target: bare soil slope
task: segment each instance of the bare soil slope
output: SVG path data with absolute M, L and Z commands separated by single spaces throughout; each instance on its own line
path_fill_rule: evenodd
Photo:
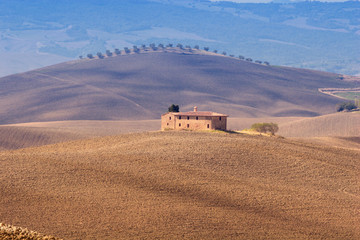
M 154 131 L 160 129 L 160 120 L 141 120 L 137 121 L 69 121 L 47 122 L 42 122 L 26 123 L 7 125 L 0 125 L 0 150 L 6 150 L 15 149 L 45 145 L 79 139 L 84 139 L 102 136 L 111 136 L 124 133 L 137 132 Z
M 194 54 L 178 52 L 151 52 L 121 56 L 116 56 L 103 59 L 87 59 L 68 62 L 20 74 L 5 77 L 0 79 L 0 124 L 8 124 L 26 122 L 76 120 L 118 120 L 155 119 L 165 112 L 171 103 L 180 104 L 182 110 L 191 110 L 194 105 L 198 106 L 200 110 L 209 110 L 229 114 L 234 117 L 287 116 L 313 116 L 333 112 L 338 99 L 318 92 L 318 88 L 346 88 L 353 87 L 357 84 L 353 82 L 340 81 L 336 74 L 300 69 L 272 66 L 266 66 L 219 55 Z
M 317 117 L 300 119 L 301 120 L 287 122 L 280 125 L 279 134 L 286 137 L 301 137 L 305 138 L 314 137 L 327 137 L 331 136 L 348 137 L 360 136 L 360 112 L 352 112 L 348 113 L 338 113 L 321 116 Z
M 131 134 L 77 141 L 21 150 L 0 152 L 0 218 L 2 222 L 25 227 L 66 239 L 142 239 L 147 238 L 180 239 L 360 239 L 359 212 L 360 207 L 359 168 L 360 152 L 333 148 L 276 138 L 254 137 L 237 134 L 182 132 L 156 132 Z

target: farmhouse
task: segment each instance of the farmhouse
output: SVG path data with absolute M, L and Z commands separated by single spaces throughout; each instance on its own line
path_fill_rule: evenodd
M 216 130 L 214 129 L 223 130 L 227 130 L 227 119 L 228 115 L 212 112 L 205 112 L 197 111 L 197 107 L 194 107 L 194 111 L 190 112 L 170 112 L 166 113 L 161 116 L 161 129 L 164 130 L 168 129 L 179 130 L 185 129 L 194 130 Z

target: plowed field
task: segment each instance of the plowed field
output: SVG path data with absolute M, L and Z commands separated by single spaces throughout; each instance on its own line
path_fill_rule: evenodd
M 360 163 L 360 152 L 329 147 L 273 137 L 249 136 L 238 134 L 183 132 L 156 132 L 131 134 L 82 140 L 39 147 L 0 152 L 0 222 L 24 227 L 65 239 L 360 239 Z

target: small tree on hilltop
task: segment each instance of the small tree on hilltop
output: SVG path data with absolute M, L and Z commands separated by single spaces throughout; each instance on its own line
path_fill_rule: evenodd
M 97 55 L 99 59 L 100 59 L 104 58 L 103 54 L 101 52 L 97 52 Z
M 149 45 L 152 50 L 155 51 L 158 49 L 155 44 L 156 43 L 152 43 Z
M 275 131 L 276 133 L 279 129 L 278 125 L 275 123 L 256 123 L 251 126 L 251 129 L 260 133 L 265 133 L 269 132 L 272 134 L 270 135 L 275 135 Z
M 140 49 L 135 45 L 133 46 L 133 50 L 135 53 L 139 53 L 140 51 Z
M 112 54 L 110 50 L 106 50 L 106 54 L 108 57 L 112 56 Z
M 94 54 L 87 54 L 87 57 L 90 59 L 94 58 L 93 55 Z
M 204 47 L 205 52 L 206 51 L 209 51 L 209 47 Z
M 129 54 L 130 53 L 130 49 L 128 47 L 124 47 L 124 50 L 126 54 Z
M 183 45 L 179 43 L 178 45 L 177 43 L 177 47 L 181 49 L 183 49 Z
M 118 55 L 122 54 L 121 53 L 121 51 L 117 48 L 113 51 Z
M 198 50 L 199 50 L 200 46 L 199 48 L 199 45 L 195 45 L 194 48 Z
M 168 112 L 179 112 L 179 105 L 172 104 L 168 109 Z

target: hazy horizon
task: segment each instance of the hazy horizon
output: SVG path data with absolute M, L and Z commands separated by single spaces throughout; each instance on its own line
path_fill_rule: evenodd
M 89 53 L 94 54 L 108 50 L 112 51 L 141 44 L 178 43 L 191 46 L 209 47 L 211 51 L 216 50 L 237 56 L 241 55 L 256 60 L 267 61 L 275 65 L 279 65 L 313 69 L 351 75 L 360 75 L 360 20 L 357 16 L 360 11 L 360 2 L 329 1 L 313 2 L 299 2 L 278 0 L 271 4 L 243 4 L 244 0 L 211 1 L 143 0 L 118 2 L 113 0 L 103 1 L 77 1 L 61 0 L 56 2 L 12 0 L 0 3 L 0 53 L 7 57 L 0 60 L 0 77 L 62 62 L 77 59 L 80 55 L 85 56 Z M 248 2 L 270 2 L 267 0 L 247 1 Z

